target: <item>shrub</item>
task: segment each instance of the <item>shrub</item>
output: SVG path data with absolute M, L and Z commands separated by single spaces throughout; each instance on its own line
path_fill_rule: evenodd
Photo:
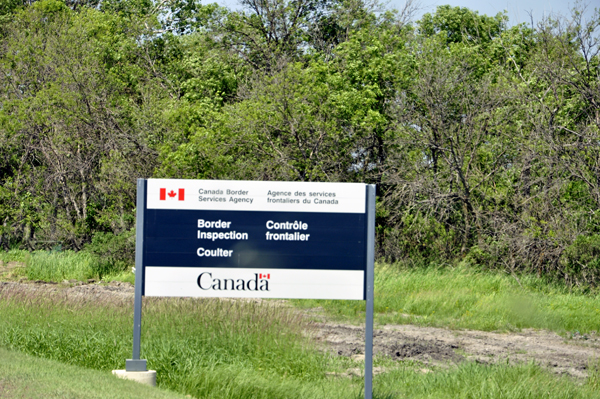
M 135 230 L 132 229 L 116 236 L 112 233 L 99 232 L 94 235 L 91 242 L 84 247 L 85 251 L 94 255 L 98 260 L 96 271 L 99 277 L 107 275 L 121 272 L 134 265 L 135 249 Z
M 560 268 L 559 272 L 562 278 L 570 284 L 592 286 L 596 286 L 600 281 L 600 234 L 586 236 L 578 236 L 573 243 L 566 248 L 563 252 L 559 262 Z

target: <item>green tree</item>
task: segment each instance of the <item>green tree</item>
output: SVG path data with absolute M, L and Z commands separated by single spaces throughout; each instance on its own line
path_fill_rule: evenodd
M 29 233 L 23 240 L 40 242 L 57 241 L 79 249 L 96 228 L 117 232 L 130 228 L 131 220 L 126 220 L 135 199 L 135 177 L 151 175 L 155 157 L 146 143 L 145 135 L 136 129 L 134 117 L 137 108 L 126 95 L 132 84 L 123 80 L 124 74 L 114 74 L 115 53 L 128 45 L 115 46 L 119 33 L 119 20 L 109 15 L 90 10 L 77 14 L 53 0 L 43 0 L 20 12 L 6 30 L 8 34 L 0 52 L 0 73 L 3 89 L 0 93 L 0 138 L 4 152 L 10 156 L 4 168 L 3 186 L 10 187 L 12 195 L 20 200 L 31 196 L 34 200 L 28 202 L 31 215 L 15 214 L 5 215 L 4 223 L 16 234 L 20 231 Z M 3 209 L 16 201 L 4 196 Z M 39 223 L 33 223 L 28 216 L 38 214 Z

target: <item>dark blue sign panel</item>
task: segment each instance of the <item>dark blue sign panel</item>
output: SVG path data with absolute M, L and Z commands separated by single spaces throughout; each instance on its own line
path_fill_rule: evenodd
M 365 214 L 359 214 L 268 212 L 234 211 L 162 210 L 152 209 L 145 212 L 145 241 L 144 258 L 148 265 L 159 266 L 269 268 L 351 270 L 364 270 L 366 261 L 365 234 Z

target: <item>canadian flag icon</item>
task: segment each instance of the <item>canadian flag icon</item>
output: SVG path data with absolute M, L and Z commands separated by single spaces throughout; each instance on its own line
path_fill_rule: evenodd
M 262 279 L 270 279 L 270 274 L 259 274 L 259 278 Z
M 162 201 L 167 199 L 167 197 L 174 199 L 176 196 L 179 201 L 184 201 L 185 197 L 185 189 L 183 189 L 179 188 L 177 192 L 172 189 L 171 190 L 167 192 L 167 188 L 160 188 L 160 200 Z

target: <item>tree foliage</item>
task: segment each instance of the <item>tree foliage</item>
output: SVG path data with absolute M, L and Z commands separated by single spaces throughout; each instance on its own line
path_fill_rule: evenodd
M 47 249 L 59 243 L 64 247 L 96 251 L 119 247 L 118 262 L 130 259 L 136 177 L 156 177 L 365 182 L 378 184 L 377 253 L 381 258 L 448 263 L 464 262 L 514 273 L 528 271 L 578 284 L 597 285 L 600 281 L 600 267 L 594 258 L 600 251 L 600 147 L 600 101 L 599 12 L 586 20 L 578 9 L 569 17 L 546 19 L 535 24 L 510 26 L 506 13 L 489 17 L 465 8 L 444 6 L 411 23 L 412 2 L 398 12 L 364 0 L 243 0 L 241 10 L 234 11 L 193 0 L 109 0 L 100 3 L 53 0 L 0 1 L 0 245 Z

